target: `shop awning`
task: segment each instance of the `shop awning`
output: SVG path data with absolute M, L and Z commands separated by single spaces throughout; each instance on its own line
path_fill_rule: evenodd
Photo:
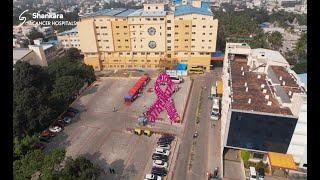
M 216 82 L 217 94 L 220 95 L 222 95 L 223 89 L 223 85 L 221 80 L 217 81 Z
M 297 168 L 292 155 L 288 154 L 276 153 L 272 152 L 268 152 L 268 155 L 271 167 L 283 168 L 284 169 L 297 170 Z

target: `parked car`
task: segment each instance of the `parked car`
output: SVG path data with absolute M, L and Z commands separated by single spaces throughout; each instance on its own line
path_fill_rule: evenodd
M 250 173 L 249 179 L 252 180 L 256 180 L 257 178 L 256 170 L 255 167 L 249 167 L 250 171 L 249 173 Z
M 72 112 L 76 114 L 80 112 L 79 110 L 71 107 L 70 106 L 67 110 L 68 112 Z
M 160 148 L 156 148 L 155 151 L 155 153 L 166 155 L 168 156 L 170 153 L 170 152 L 171 151 Z
M 53 121 L 52 126 L 57 126 L 63 129 L 64 129 L 65 123 L 61 121 L 58 120 L 54 122 Z
M 165 134 L 163 135 L 158 139 L 168 139 L 172 141 L 175 139 L 175 136 L 169 134 Z
M 43 142 L 49 143 L 50 142 L 50 138 L 48 137 L 40 136 L 39 139 L 42 143 Z
M 158 145 L 158 148 L 161 148 L 166 150 L 170 150 L 170 145 L 166 144 L 161 144 L 163 145 Z
M 217 97 L 213 97 L 213 102 L 210 118 L 213 120 L 218 120 L 220 115 L 220 103 L 219 101 L 221 100 Z
M 50 127 L 49 130 L 49 131 L 54 132 L 61 132 L 62 130 L 62 128 L 58 126 L 52 126 L 54 127 Z
M 152 156 L 152 159 L 155 160 L 161 160 L 166 162 L 167 160 L 168 162 L 168 156 L 156 153 L 155 152 Z
M 69 116 L 69 117 L 73 117 L 77 114 L 73 112 L 68 111 L 70 112 L 66 111 L 68 112 L 66 112 L 63 114 L 63 118 Z
M 151 173 L 159 176 L 166 176 L 167 174 L 167 170 L 164 168 L 153 167 L 151 171 Z
M 263 168 L 259 168 L 258 171 L 258 176 L 259 180 L 264 180 L 265 172 Z
M 39 142 L 35 143 L 34 147 L 37 149 L 39 149 L 43 150 L 45 148 L 45 144 L 41 143 L 42 142 Z
M 161 176 L 153 175 L 155 174 L 146 174 L 145 176 L 145 180 L 162 180 Z
M 65 124 L 70 124 L 72 119 L 71 117 L 65 117 L 64 116 L 63 121 Z
M 57 134 L 53 132 L 52 132 L 47 129 L 43 131 L 42 131 L 40 135 L 42 137 L 53 137 Z
M 156 143 L 159 145 L 170 145 L 171 143 L 171 141 L 165 140 L 160 140 Z
M 165 162 L 161 160 L 155 160 L 154 159 L 153 164 L 154 167 L 167 168 L 168 166 L 167 162 Z
M 163 137 L 159 138 L 159 139 L 157 143 L 160 144 L 171 144 L 171 143 L 173 139 L 174 138 L 168 137 Z

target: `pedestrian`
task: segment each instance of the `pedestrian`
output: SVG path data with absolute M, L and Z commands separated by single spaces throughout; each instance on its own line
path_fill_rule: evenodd
M 109 169 L 110 175 L 112 172 L 111 168 L 110 167 Z
M 115 170 L 113 169 L 112 168 L 112 173 L 115 174 Z

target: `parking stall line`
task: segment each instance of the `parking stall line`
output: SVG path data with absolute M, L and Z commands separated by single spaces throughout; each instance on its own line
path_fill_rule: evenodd
M 84 147 L 86 144 L 87 146 L 87 142 L 89 139 L 91 137 L 98 132 L 94 130 L 85 140 L 82 144 L 79 150 L 76 154 L 76 155 L 80 155 L 79 154 Z

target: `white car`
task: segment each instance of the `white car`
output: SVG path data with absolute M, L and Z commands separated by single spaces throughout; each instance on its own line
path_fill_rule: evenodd
M 171 151 L 160 148 L 156 148 L 155 150 L 155 154 L 156 153 L 168 156 L 170 153 L 170 152 Z
M 161 160 L 154 160 L 153 162 L 153 166 L 156 167 L 163 168 L 167 168 L 168 166 L 167 162 L 165 162 Z
M 162 180 L 161 176 L 157 176 L 153 174 L 146 174 L 145 176 L 145 180 Z
M 161 148 L 165 150 L 170 150 L 170 145 L 162 144 L 164 145 L 158 145 L 158 148 Z
M 57 132 L 55 133 L 60 132 L 62 131 L 62 128 L 58 126 L 53 126 L 55 127 L 51 127 L 50 126 L 49 131 L 53 132 Z

